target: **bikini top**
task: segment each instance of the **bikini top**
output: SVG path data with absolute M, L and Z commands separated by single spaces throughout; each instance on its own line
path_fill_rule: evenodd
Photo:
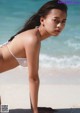
M 10 42 L 7 42 L 2 45 L 0 47 L 4 45 L 6 45 L 11 55 L 16 59 L 19 64 L 20 65 L 24 67 L 28 66 L 27 65 L 27 59 L 25 58 L 21 58 L 15 57 L 15 56 L 12 52 L 7 44 Z
M 7 47 L 12 56 L 16 59 L 19 64 L 20 65 L 24 67 L 28 66 L 27 65 L 27 61 L 26 58 L 21 58 L 15 57 L 11 50 L 10 51 L 8 44 Z

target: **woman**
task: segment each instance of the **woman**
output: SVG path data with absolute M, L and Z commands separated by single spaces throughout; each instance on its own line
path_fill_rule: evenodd
M 37 105 L 38 103 L 38 98 L 39 80 L 39 76 L 38 72 L 39 66 L 39 56 L 41 45 L 41 41 L 48 38 L 48 37 L 53 36 L 58 36 L 60 33 L 64 28 L 66 22 L 67 12 L 67 8 L 66 4 L 65 4 L 59 0 L 53 0 L 46 3 L 39 9 L 37 13 L 32 16 L 26 23 L 22 29 L 12 37 L 10 39 L 8 42 L 0 47 L 0 73 L 14 68 L 18 66 L 18 65 L 27 66 L 28 66 L 29 78 L 30 94 L 33 111 L 33 113 L 38 113 Z

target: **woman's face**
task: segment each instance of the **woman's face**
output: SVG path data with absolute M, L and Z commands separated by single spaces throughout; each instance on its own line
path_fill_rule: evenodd
M 55 36 L 59 35 L 59 34 L 64 28 L 66 22 L 66 18 L 67 16 L 66 12 L 63 11 L 58 9 L 52 9 L 46 17 L 46 18 L 43 19 L 42 24 L 43 24 L 45 29 L 50 36 Z

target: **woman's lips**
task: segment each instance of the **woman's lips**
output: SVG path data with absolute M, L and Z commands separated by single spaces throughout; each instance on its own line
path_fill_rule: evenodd
M 58 30 L 55 30 L 55 32 L 60 33 L 62 31 Z

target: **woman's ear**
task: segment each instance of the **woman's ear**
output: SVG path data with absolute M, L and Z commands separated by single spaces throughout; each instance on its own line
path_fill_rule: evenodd
M 41 25 L 44 26 L 44 17 L 41 17 L 40 20 Z

